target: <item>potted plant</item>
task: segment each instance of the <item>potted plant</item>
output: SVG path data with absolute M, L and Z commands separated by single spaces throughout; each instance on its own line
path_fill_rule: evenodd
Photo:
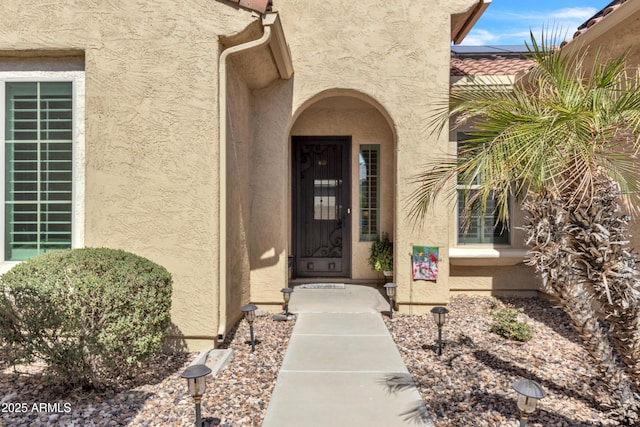
M 389 239 L 387 233 L 382 233 L 380 238 L 372 244 L 370 251 L 369 263 L 374 270 L 383 272 L 385 276 L 393 276 L 393 244 Z

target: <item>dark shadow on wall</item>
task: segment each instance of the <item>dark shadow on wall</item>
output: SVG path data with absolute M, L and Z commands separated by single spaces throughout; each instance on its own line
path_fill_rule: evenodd
M 273 266 L 279 263 L 286 263 L 288 259 L 282 259 L 286 254 L 289 232 L 289 221 L 282 220 L 290 215 L 288 198 L 290 152 L 290 140 L 289 133 L 293 112 L 293 96 L 294 76 L 289 80 L 277 80 L 266 87 L 252 91 L 253 108 L 252 113 L 255 121 L 254 134 L 251 141 L 251 167 L 248 179 L 251 209 L 247 209 L 249 217 L 245 224 L 245 231 L 249 237 L 250 247 L 250 265 L 252 271 Z
M 167 338 L 165 340 L 163 347 L 163 352 L 170 352 L 168 353 L 177 352 L 187 352 L 188 350 L 186 342 L 184 336 L 179 328 L 172 322 L 170 326 Z
M 539 285 L 539 280 L 536 276 L 532 267 L 526 266 L 523 262 L 515 265 L 497 266 L 473 266 L 451 265 L 450 272 L 452 282 L 451 289 L 458 291 L 468 291 L 473 292 L 477 288 L 465 285 L 466 280 L 472 280 L 472 278 L 477 278 L 483 281 L 491 281 L 490 288 L 491 294 L 496 296 L 503 295 L 520 295 L 524 292 L 537 292 Z

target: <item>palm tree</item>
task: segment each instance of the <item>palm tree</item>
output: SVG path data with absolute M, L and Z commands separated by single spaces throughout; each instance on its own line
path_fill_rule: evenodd
M 453 88 L 448 103 L 433 118 L 435 133 L 470 122 L 474 129 L 460 146 L 456 156 L 436 160 L 415 178 L 419 185 L 412 199 L 411 217 L 418 222 L 443 194 L 453 200 L 456 193 L 454 182 L 475 188 L 464 196 L 464 211 L 469 215 L 475 209 L 485 213 L 493 199 L 497 218 L 506 225 L 509 220 L 509 199 L 519 200 L 528 217 L 525 227 L 529 249 L 527 262 L 535 267 L 542 280 L 543 289 L 553 297 L 569 316 L 573 326 L 607 382 L 617 414 L 628 422 L 636 419 L 640 402 L 636 395 L 640 381 L 640 284 L 636 256 L 630 249 L 626 227 L 630 218 L 623 213 L 639 205 L 637 185 L 640 174 L 635 158 L 640 146 L 640 77 L 627 69 L 627 54 L 605 61 L 597 54 L 593 66 L 586 68 L 586 50 L 569 51 L 566 47 L 556 48 L 543 37 L 539 43 L 532 34 L 529 50 L 533 65 L 530 71 L 510 88 L 502 90 L 490 85 L 478 85 L 471 88 Z

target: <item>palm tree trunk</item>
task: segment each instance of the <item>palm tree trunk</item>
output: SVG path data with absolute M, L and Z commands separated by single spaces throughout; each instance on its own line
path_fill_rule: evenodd
M 602 179 L 590 207 L 575 207 L 570 218 L 571 227 L 569 231 L 571 244 L 575 249 L 576 268 L 579 268 L 589 291 L 595 297 L 605 320 L 611 327 L 611 339 L 636 387 L 640 386 L 640 273 L 637 268 L 638 262 L 637 255 L 628 248 L 630 237 L 627 230 L 629 218 L 620 214 L 621 209 L 618 202 L 619 193 L 616 185 L 612 181 Z
M 606 332 L 594 312 L 592 302 L 588 292 L 579 280 L 573 280 L 573 286 L 565 284 L 557 287 L 556 300 L 571 320 L 573 328 L 580 337 L 584 347 L 596 363 L 596 367 L 606 382 L 607 388 L 610 394 L 613 413 L 612 417 L 626 422 L 638 419 L 637 410 L 638 403 L 632 390 L 633 385 L 627 374 L 618 361 L 617 353 L 611 345 Z
M 572 219 L 574 210 L 572 205 L 561 199 L 542 198 L 537 200 L 526 202 L 524 207 L 528 214 L 529 224 L 524 227 L 528 237 L 527 242 L 530 247 L 527 263 L 534 266 L 542 278 L 544 290 L 554 298 L 570 318 L 573 328 L 581 339 L 583 345 L 594 361 L 597 368 L 602 375 L 611 397 L 612 417 L 628 422 L 638 420 L 638 401 L 633 391 L 635 387 L 619 357 L 619 349 L 613 345 L 609 334 L 595 309 L 600 301 L 602 286 L 593 283 L 586 272 L 591 272 L 589 254 L 590 248 L 580 247 L 574 233 L 580 231 Z M 607 324 L 614 319 L 607 319 Z

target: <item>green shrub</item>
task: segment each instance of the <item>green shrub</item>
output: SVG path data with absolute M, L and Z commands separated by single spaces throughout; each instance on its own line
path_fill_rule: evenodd
M 146 259 L 124 251 L 101 248 L 88 248 L 53 252 L 38 256 L 19 264 L 0 278 L 0 339 L 4 344 L 12 363 L 28 363 L 37 358 L 44 360 L 50 369 L 69 385 L 100 389 L 119 378 L 129 378 L 135 375 L 141 362 L 159 352 L 170 327 L 172 280 L 166 269 Z
M 511 340 L 524 342 L 529 341 L 532 337 L 532 332 L 530 326 L 523 322 L 517 320 L 518 314 L 523 312 L 523 309 L 504 308 L 493 313 L 494 321 L 490 327 L 491 331 L 503 337 Z
M 372 268 L 377 271 L 393 271 L 393 244 L 389 239 L 387 233 L 382 233 L 381 237 L 373 243 L 370 249 L 369 263 Z

